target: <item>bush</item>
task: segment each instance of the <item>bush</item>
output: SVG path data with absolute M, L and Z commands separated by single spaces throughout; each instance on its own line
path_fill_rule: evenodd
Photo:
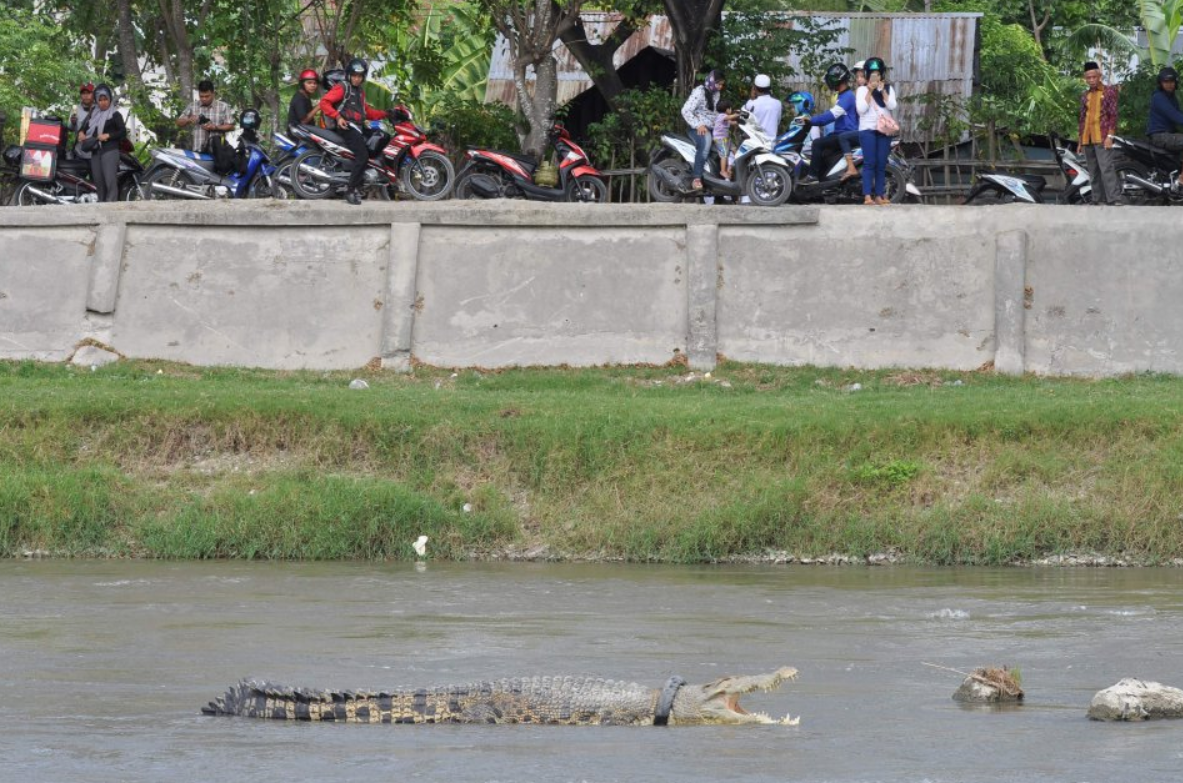
M 486 104 L 475 100 L 446 97 L 434 108 L 430 124 L 438 133 L 438 141 L 457 156 L 468 146 L 507 150 L 519 150 L 520 142 L 516 129 L 521 123 L 521 117 L 508 107 L 497 103 Z

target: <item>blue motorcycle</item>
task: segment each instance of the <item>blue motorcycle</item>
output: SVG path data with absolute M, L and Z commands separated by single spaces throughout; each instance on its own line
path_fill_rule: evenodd
M 260 120 L 258 113 L 249 108 L 240 118 L 243 134 L 236 151 L 234 163 L 230 171 L 222 173 L 215 170 L 215 157 L 209 154 L 174 148 L 156 148 L 150 153 L 155 162 L 151 170 L 142 181 L 143 198 L 152 200 L 178 198 L 209 200 L 228 198 L 269 198 L 276 195 L 274 176 L 277 172 L 268 154 L 257 142 L 257 130 Z
M 290 136 L 276 131 L 272 137 L 273 143 L 275 172 L 273 176 L 274 194 L 276 198 L 285 199 L 293 199 L 297 197 L 291 183 L 291 177 L 292 165 L 296 159 L 310 148 L 307 142 L 307 134 L 298 128 L 290 129 Z

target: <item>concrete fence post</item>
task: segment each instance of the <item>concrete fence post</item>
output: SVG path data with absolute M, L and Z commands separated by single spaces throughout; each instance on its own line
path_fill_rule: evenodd
M 718 226 L 714 224 L 686 226 L 688 307 L 688 324 L 687 347 L 690 369 L 708 371 L 715 369 L 718 351 L 717 308 L 718 271 Z
M 126 233 L 126 223 L 122 221 L 107 223 L 99 223 L 96 227 L 96 235 L 89 276 L 87 299 L 87 310 L 95 313 L 109 314 L 114 312 L 118 292 Z
M 995 279 L 995 351 L 994 366 L 996 372 L 1009 375 L 1021 375 L 1025 370 L 1025 302 L 1027 255 L 1027 233 L 1021 230 L 1002 232 L 996 236 Z
M 417 305 L 416 300 L 421 223 L 392 223 L 390 229 L 390 243 L 382 327 L 381 352 L 382 367 L 408 373 L 411 368 L 412 343 L 414 322 Z

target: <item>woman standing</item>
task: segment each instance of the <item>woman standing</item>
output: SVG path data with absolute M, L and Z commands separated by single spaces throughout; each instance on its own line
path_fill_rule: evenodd
M 683 106 L 681 112 L 690 129 L 689 135 L 696 147 L 692 186 L 694 190 L 703 190 L 702 175 L 711 150 L 713 138 L 713 129 L 717 121 L 719 97 L 725 87 L 725 77 L 720 70 L 711 70 L 704 83 L 693 90 Z
M 120 158 L 120 142 L 128 136 L 122 115 L 116 110 L 111 89 L 105 84 L 100 84 L 95 90 L 96 108 L 89 115 L 83 132 L 78 137 L 85 149 L 93 154 L 90 161 L 93 182 L 97 189 L 100 202 L 118 201 L 118 169 Z
M 864 205 L 887 205 L 891 203 L 885 198 L 886 168 L 891 146 L 891 137 L 882 131 L 884 117 L 890 125 L 895 125 L 892 113 L 897 107 L 895 91 L 886 81 L 886 65 L 881 58 L 873 57 L 865 60 L 866 85 L 859 87 L 856 96 L 856 105 L 859 115 L 859 138 L 864 157 L 863 176 Z

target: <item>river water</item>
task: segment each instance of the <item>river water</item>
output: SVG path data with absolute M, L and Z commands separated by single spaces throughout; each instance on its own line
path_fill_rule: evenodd
M 1183 687 L 1183 569 L 927 569 L 904 567 L 670 567 L 528 564 L 317 564 L 10 561 L 0 565 L 0 780 L 27 783 L 285 779 L 343 781 L 809 781 L 814 783 L 1177 780 L 1183 777 L 1183 721 L 1101 725 L 1084 717 L 1093 693 L 1129 675 Z M 200 716 L 199 707 L 245 675 L 311 687 L 390 689 L 539 674 L 588 674 L 660 686 L 673 673 L 697 683 L 726 674 L 762 673 L 784 665 L 797 666 L 801 678 L 773 694 L 752 694 L 743 704 L 776 715 L 801 715 L 800 726 L 694 727 L 402 726 L 314 725 Z M 1003 664 L 1020 667 L 1028 699 L 1017 709 L 966 708 L 950 699 L 961 678 L 924 662 L 960 669 Z

